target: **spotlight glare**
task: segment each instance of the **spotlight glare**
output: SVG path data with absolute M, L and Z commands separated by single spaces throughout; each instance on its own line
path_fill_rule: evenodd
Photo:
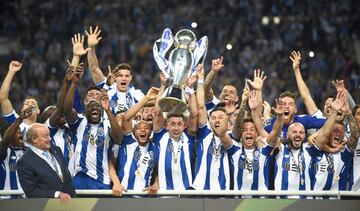
M 228 43 L 226 46 L 227 51 L 228 50 L 231 50 L 232 49 L 232 45 Z
M 196 22 L 192 22 L 191 25 L 192 28 L 196 28 L 198 24 Z
M 277 16 L 276 15 L 273 19 L 274 24 L 278 25 L 280 22 L 280 17 Z
M 309 57 L 311 57 L 311 58 L 315 56 L 314 52 L 312 51 L 309 52 Z
M 265 16 L 263 16 L 261 21 L 262 21 L 263 26 L 264 25 L 268 25 L 269 23 L 269 17 Z

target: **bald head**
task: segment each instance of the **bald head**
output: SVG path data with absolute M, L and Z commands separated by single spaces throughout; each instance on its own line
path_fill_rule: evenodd
M 33 123 L 29 128 L 26 134 L 26 141 L 27 141 L 33 145 L 33 146 L 42 150 L 46 150 L 50 149 L 50 141 L 51 141 L 49 128 L 43 124 L 37 123 Z

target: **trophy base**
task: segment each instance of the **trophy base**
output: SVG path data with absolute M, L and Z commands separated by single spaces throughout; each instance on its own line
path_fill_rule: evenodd
M 184 113 L 186 111 L 187 107 L 186 103 L 179 99 L 174 97 L 165 97 L 161 99 L 160 99 L 158 103 L 160 108 L 163 112 L 166 112 L 180 114 Z

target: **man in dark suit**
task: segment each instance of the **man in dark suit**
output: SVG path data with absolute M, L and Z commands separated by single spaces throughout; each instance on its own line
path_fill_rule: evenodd
M 60 200 L 64 202 L 68 201 L 75 196 L 75 192 L 70 174 L 64 162 L 64 159 L 61 151 L 59 147 L 51 146 L 50 141 L 51 141 L 49 129 L 44 124 L 35 123 L 27 130 L 26 139 L 30 144 L 30 149 L 26 151 L 21 159 L 17 162 L 17 169 L 20 182 L 23 189 L 27 197 L 32 198 L 60 198 Z

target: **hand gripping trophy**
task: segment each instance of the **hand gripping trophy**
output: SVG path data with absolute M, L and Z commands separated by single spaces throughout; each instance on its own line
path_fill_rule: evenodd
M 201 62 L 202 64 L 206 56 L 208 44 L 208 40 L 206 36 L 202 37 L 198 42 L 195 35 L 191 30 L 183 29 L 179 31 L 173 36 L 170 29 L 166 28 L 163 33 L 161 38 L 154 43 L 153 52 L 155 60 L 159 68 L 169 80 L 169 85 L 165 90 L 159 102 L 159 106 L 163 112 L 176 113 L 183 113 L 187 108 L 184 91 L 184 89 L 186 78 L 190 76 L 194 71 L 201 58 Z M 169 59 L 164 58 L 167 52 L 171 47 L 174 43 L 174 49 L 170 52 Z M 160 49 L 157 48 L 160 43 Z

